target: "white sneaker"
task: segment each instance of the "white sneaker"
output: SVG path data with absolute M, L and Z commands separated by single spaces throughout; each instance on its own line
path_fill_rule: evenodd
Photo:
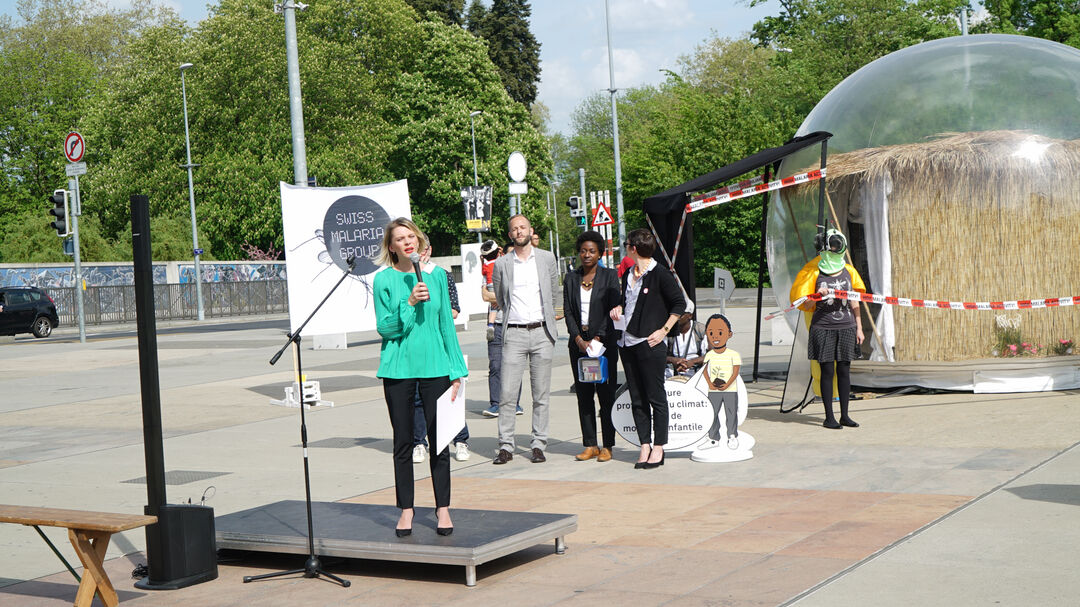
M 737 436 L 732 436 L 728 438 L 727 444 L 728 448 L 734 450 L 739 448 L 739 442 Z
M 424 462 L 426 458 L 427 452 L 426 448 L 423 444 L 419 444 L 414 447 L 413 451 L 412 460 L 414 464 L 418 464 Z
M 468 444 L 461 442 L 456 442 L 455 445 L 455 452 L 454 456 L 457 461 L 462 462 L 467 461 L 470 457 L 470 453 L 468 449 Z
M 709 439 L 704 442 L 700 444 L 696 447 L 696 450 L 706 450 L 715 448 L 720 445 L 719 441 Z

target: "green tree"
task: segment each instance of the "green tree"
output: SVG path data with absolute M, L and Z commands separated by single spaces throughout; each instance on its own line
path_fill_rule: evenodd
M 63 253 L 63 239 L 57 237 L 55 232 L 49 225 L 49 217 L 40 211 L 24 211 L 11 218 L 6 225 L 0 243 L 0 259 L 16 262 L 37 263 L 58 263 L 69 262 L 73 259 Z M 123 243 L 118 244 L 103 235 L 100 225 L 95 217 L 85 215 L 79 218 L 80 252 L 82 262 L 111 261 L 123 258 Z M 131 259 L 131 247 L 129 238 L 126 259 Z
M 0 20 L 0 224 L 8 225 L 23 211 L 44 208 L 44 199 L 54 189 L 66 185 L 62 147 L 66 133 L 76 129 L 90 101 L 99 95 L 113 66 L 126 57 L 128 40 L 132 34 L 168 18 L 170 11 L 152 6 L 147 0 L 134 0 L 128 9 L 115 9 L 100 1 L 54 0 L 24 0 L 18 4 L 18 24 L 7 18 Z M 99 143 L 89 138 L 87 146 L 91 149 Z
M 512 99 L 528 107 L 535 101 L 540 74 L 540 44 L 529 29 L 530 5 L 526 0 L 494 0 L 480 26 L 479 33 L 488 43 L 489 56 L 501 75 L 502 82 Z M 472 20 L 472 11 L 470 6 L 470 31 Z
M 986 32 L 1017 33 L 1047 39 L 1080 48 L 1080 7 L 1075 0 L 984 0 L 983 5 L 989 14 L 989 18 L 971 29 L 978 33 Z
M 488 14 L 488 10 L 481 0 L 472 0 L 467 10 L 465 17 L 466 30 L 477 36 L 481 35 L 481 28 Z
M 257 0 L 223 0 L 195 30 L 175 19 L 143 32 L 130 46 L 130 54 L 84 120 L 84 135 L 101 142 L 87 186 L 102 203 L 87 211 L 97 213 L 109 234 L 121 234 L 127 223 L 128 198 L 134 193 L 148 194 L 155 218 L 187 218 L 188 206 L 179 64 L 194 63 L 186 73 L 192 156 L 195 163 L 195 190 L 200 238 L 222 258 L 243 258 L 243 243 L 266 249 L 282 247 L 279 182 L 292 183 L 292 152 L 281 18 Z M 441 253 L 472 237 L 465 233 L 459 188 L 473 180 L 468 112 L 482 108 L 477 124 L 478 169 L 485 182 L 505 192 L 504 160 L 512 149 L 522 149 L 535 171 L 546 171 L 550 162 L 525 108 L 508 97 L 482 43 L 459 27 L 419 18 L 402 0 L 362 0 L 354 4 L 318 3 L 299 15 L 297 31 L 304 107 L 308 171 L 323 186 L 343 186 L 408 178 L 413 213 Z M 544 199 L 545 190 L 536 180 L 526 208 Z
M 464 0 L 406 0 L 407 3 L 414 8 L 419 15 L 423 17 L 429 12 L 433 12 L 437 14 L 442 21 L 447 25 L 463 26 L 465 22 L 464 5 Z

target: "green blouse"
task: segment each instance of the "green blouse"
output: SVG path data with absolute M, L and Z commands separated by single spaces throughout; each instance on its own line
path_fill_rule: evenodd
M 383 337 L 377 377 L 393 379 L 448 377 L 452 381 L 468 374 L 452 318 L 446 273 L 437 266 L 429 273 L 423 271 L 424 281 L 429 286 L 430 300 L 411 306 L 408 299 L 417 280 L 414 272 L 400 272 L 391 266 L 375 274 L 373 290 L 378 333 Z

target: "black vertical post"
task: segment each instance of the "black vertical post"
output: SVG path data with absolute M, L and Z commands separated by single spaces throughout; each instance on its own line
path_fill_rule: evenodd
M 144 444 L 148 499 L 147 514 L 158 516 L 161 508 L 166 502 L 159 380 L 153 286 L 149 208 L 148 197 L 143 195 L 132 195 L 130 199 L 134 272 L 135 299 L 137 319 Z
M 759 376 L 759 359 L 761 335 L 763 283 L 766 259 L 766 241 L 769 191 L 762 193 L 762 207 L 761 232 L 759 254 L 759 266 L 755 339 L 754 360 L 752 380 L 756 382 Z M 765 166 L 764 183 L 768 184 L 771 178 L 771 166 Z
M 817 233 L 824 237 L 826 220 L 825 219 L 826 178 L 823 174 L 819 181 L 819 199 L 818 206 Z M 821 141 L 820 170 L 824 171 L 826 167 L 827 157 L 827 139 Z

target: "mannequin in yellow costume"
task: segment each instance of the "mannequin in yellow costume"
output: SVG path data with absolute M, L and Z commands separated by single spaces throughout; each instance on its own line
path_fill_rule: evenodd
M 834 429 L 859 426 L 848 416 L 849 368 L 851 359 L 857 356 L 853 351 L 863 342 L 858 303 L 832 300 L 822 302 L 819 310 L 818 302 L 808 301 L 800 306 L 804 313 L 804 319 L 812 334 L 809 345 L 814 393 L 823 399 L 826 413 L 825 427 Z M 837 230 L 829 230 L 820 246 L 821 254 L 805 264 L 796 277 L 789 294 L 791 301 L 831 288 L 866 292 L 865 284 L 855 268 L 842 259 L 847 246 L 845 237 Z M 841 403 L 841 419 L 838 424 L 832 414 L 831 395 L 839 395 Z M 827 389 L 822 389 L 822 362 L 828 367 Z M 827 345 L 828 354 L 821 353 L 822 345 Z M 848 325 L 854 325 L 854 335 Z M 840 343 L 835 339 L 841 335 Z

